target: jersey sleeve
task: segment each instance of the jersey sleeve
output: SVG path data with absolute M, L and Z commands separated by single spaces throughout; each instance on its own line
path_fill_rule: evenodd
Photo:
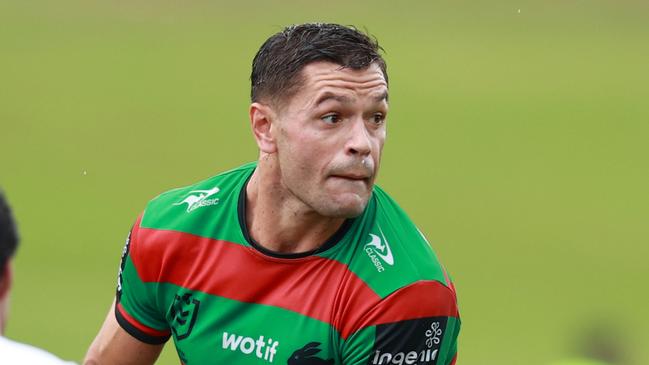
M 145 245 L 140 234 L 140 216 L 129 233 L 122 254 L 118 277 L 116 296 L 115 312 L 116 320 L 122 328 L 135 338 L 145 343 L 152 344 L 163 344 L 169 339 L 171 333 L 163 312 L 159 310 L 156 299 L 157 283 L 143 281 L 138 273 L 142 265 L 147 262 L 146 257 Z
M 460 322 L 455 291 L 452 285 L 447 286 L 437 281 L 420 281 L 400 289 L 380 301 L 356 323 L 351 333 L 344 341 L 342 349 L 343 365 L 385 365 L 389 364 L 410 365 L 449 365 L 455 363 L 457 354 L 457 339 L 460 328 Z

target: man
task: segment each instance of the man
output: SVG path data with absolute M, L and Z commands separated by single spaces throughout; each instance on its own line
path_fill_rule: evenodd
M 18 244 L 18 236 L 15 224 L 12 215 L 11 210 L 1 190 L 0 191 L 0 364 L 5 364 L 18 365 L 23 364 L 27 365 L 36 364 L 69 364 L 62 361 L 55 356 L 43 350 L 24 344 L 16 342 L 2 336 L 7 322 L 9 303 L 9 295 L 12 283 L 12 279 L 13 273 L 11 263 L 14 254 Z
M 123 253 L 115 303 L 87 355 L 87 364 L 153 364 L 168 338 L 172 336 L 183 364 L 454 364 L 459 322 L 455 290 L 424 237 L 390 197 L 374 184 L 386 134 L 385 122 L 388 109 L 388 77 L 377 43 L 355 29 L 333 24 L 303 24 L 287 28 L 267 39 L 253 60 L 250 123 L 260 152 L 258 162 L 248 164 L 193 185 L 164 193 L 151 201 L 132 228 Z

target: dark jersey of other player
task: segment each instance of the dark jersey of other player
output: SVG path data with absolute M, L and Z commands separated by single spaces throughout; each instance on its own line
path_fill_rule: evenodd
M 324 245 L 314 252 L 282 255 L 265 250 L 248 235 L 245 222 L 245 186 L 257 164 L 251 163 L 190 186 L 163 193 L 151 201 L 133 227 L 124 250 L 118 282 L 116 317 L 122 327 L 138 340 L 153 344 L 164 343 L 172 335 L 181 361 L 186 364 L 281 364 L 296 365 L 319 364 L 451 364 L 455 362 L 458 334 L 460 326 L 455 289 L 425 238 L 407 216 L 385 192 L 376 186 L 363 215 L 347 221 Z

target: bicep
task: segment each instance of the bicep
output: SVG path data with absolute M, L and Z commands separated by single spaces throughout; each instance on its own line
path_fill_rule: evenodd
M 116 365 L 136 365 L 153 364 L 159 356 L 164 344 L 152 345 L 154 344 L 148 344 L 137 339 L 124 330 L 117 321 L 115 314 L 115 303 L 114 301 L 98 334 L 89 349 L 84 360 L 84 364 L 89 365 L 101 365 L 105 364 Z

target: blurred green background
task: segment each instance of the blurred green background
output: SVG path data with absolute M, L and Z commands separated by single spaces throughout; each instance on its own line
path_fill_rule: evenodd
M 376 36 L 386 51 L 391 84 L 389 132 L 379 184 L 394 196 L 423 230 L 456 280 L 463 320 L 458 364 L 545 364 L 610 346 L 624 364 L 649 364 L 649 4 L 645 1 L 511 1 L 489 2 L 447 1 L 236 1 L 0 1 L 0 182 L 14 208 L 23 240 L 17 258 L 8 337 L 37 345 L 68 359 L 80 361 L 103 320 L 113 296 L 119 258 L 128 229 L 148 199 L 165 190 L 190 183 L 257 158 L 247 119 L 250 61 L 263 41 L 285 25 L 308 21 L 327 21 L 358 25 Z M 158 363 L 178 364 L 171 343 Z

